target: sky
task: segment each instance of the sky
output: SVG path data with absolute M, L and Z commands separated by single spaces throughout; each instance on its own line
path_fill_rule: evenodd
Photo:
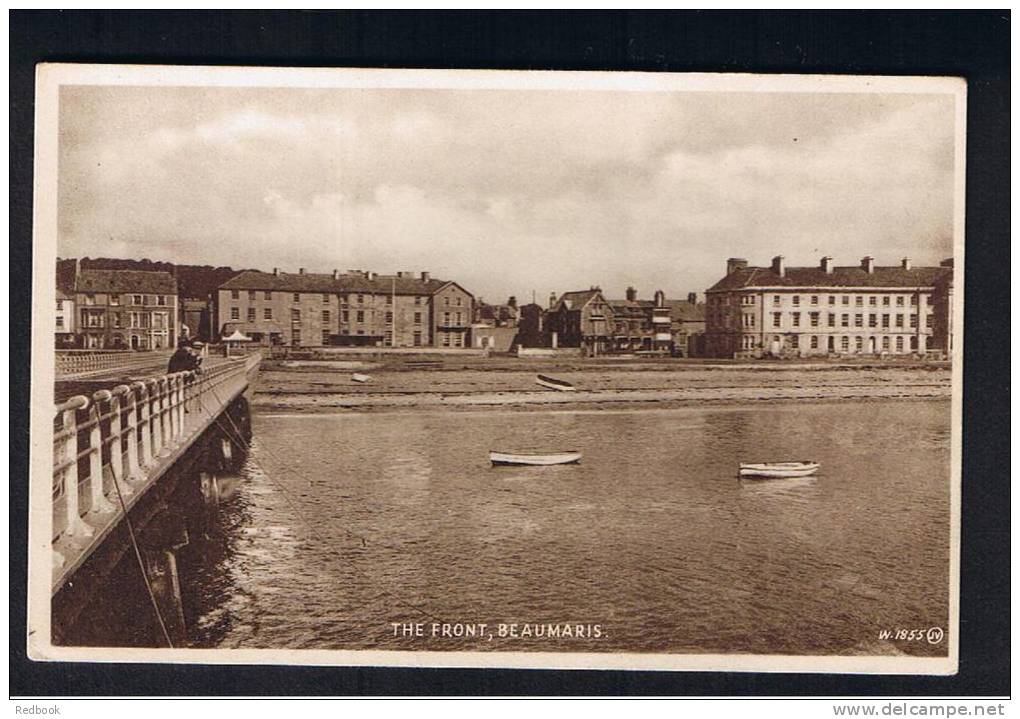
M 63 257 L 102 256 L 311 272 L 353 269 L 423 271 L 455 281 L 488 302 L 547 300 L 549 294 L 598 286 L 616 298 L 632 285 L 645 300 L 660 288 L 671 298 L 703 291 L 722 277 L 727 257 L 741 257 L 762 266 L 781 253 L 789 266 L 814 265 L 825 254 L 848 266 L 871 254 L 879 264 L 896 264 L 904 255 L 928 265 L 952 255 L 954 102 L 949 95 L 501 90 L 63 86 L 60 95 L 58 198 L 58 254 Z

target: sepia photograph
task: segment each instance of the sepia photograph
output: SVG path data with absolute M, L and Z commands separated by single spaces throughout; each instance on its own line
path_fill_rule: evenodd
M 954 674 L 958 666 L 966 85 L 962 78 L 613 72 L 337 69 L 41 64 L 36 76 L 28 653 L 33 660 L 380 666 Z

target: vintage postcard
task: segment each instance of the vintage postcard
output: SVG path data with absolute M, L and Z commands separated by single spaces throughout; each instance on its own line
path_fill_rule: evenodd
M 952 674 L 958 659 L 962 295 L 966 84 L 956 78 L 53 65 L 38 66 L 34 251 L 33 395 L 28 652 L 36 660 Z

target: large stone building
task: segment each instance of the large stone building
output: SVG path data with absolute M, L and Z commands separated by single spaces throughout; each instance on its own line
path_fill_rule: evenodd
M 662 290 L 654 292 L 654 300 L 638 300 L 635 287 L 627 287 L 625 300 L 609 300 L 613 319 L 612 323 L 613 331 L 611 350 L 617 352 L 648 351 L 668 352 L 672 346 L 671 319 L 671 309 Z
M 716 357 L 731 357 L 926 353 L 932 351 L 948 352 L 951 348 L 952 261 L 947 261 L 936 267 L 914 267 L 908 258 L 895 266 L 876 266 L 872 257 L 864 257 L 858 266 L 834 267 L 831 257 L 823 257 L 816 267 L 787 267 L 783 257 L 777 256 L 768 267 L 754 267 L 737 258 L 728 259 L 726 275 L 706 291 L 706 354 Z
M 409 272 L 387 275 L 358 271 L 331 274 L 287 273 L 275 269 L 272 273 L 253 271 L 242 272 L 219 287 L 214 304 L 215 324 L 222 336 L 238 330 L 261 344 L 301 347 L 333 345 L 346 346 L 421 347 L 469 347 L 474 297 L 455 282 L 435 279 L 425 272 L 417 276 Z
M 113 270 L 81 270 L 75 280 L 75 308 L 77 312 L 76 322 L 81 346 L 87 349 L 136 349 L 143 350 L 172 348 L 176 343 L 178 309 L 177 283 L 173 276 L 164 271 Z

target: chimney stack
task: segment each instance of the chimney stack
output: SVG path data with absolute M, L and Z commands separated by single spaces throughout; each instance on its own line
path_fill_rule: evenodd
M 430 280 L 430 276 L 429 272 L 425 271 L 424 271 L 420 273 L 421 280 L 426 282 Z
M 785 270 L 784 257 L 781 255 L 775 256 L 772 260 L 772 271 L 776 273 L 780 277 L 785 277 Z
M 557 301 L 557 297 L 555 293 L 551 291 L 549 298 L 549 309 L 552 309 L 555 305 Z
M 821 262 L 820 265 L 822 270 L 827 274 L 832 274 L 833 270 L 832 256 L 826 256 L 821 258 Z
M 305 268 L 301 267 L 300 269 L 299 267 L 299 275 L 304 275 L 305 273 Z
M 274 276 L 278 276 L 279 274 L 279 269 L 278 267 L 274 267 L 272 273 Z
M 515 309 L 517 308 L 517 301 L 515 296 L 510 296 L 507 303 L 508 306 Z
M 874 270 L 874 261 L 873 257 L 869 256 L 865 256 L 861 261 L 861 268 L 869 274 L 873 274 Z
M 902 269 L 907 270 L 911 270 L 911 263 L 910 258 L 904 257 L 901 262 Z
M 333 269 L 332 274 L 332 278 L 336 281 L 339 277 L 339 270 L 337 269 Z
M 696 305 L 697 303 L 697 292 L 692 292 L 687 295 L 687 300 L 689 304 Z
M 626 291 L 626 297 L 627 301 L 632 302 L 636 301 L 637 297 L 637 293 L 635 287 L 629 286 Z
M 665 296 L 664 292 L 660 289 L 654 293 L 654 303 L 655 307 L 660 308 L 665 308 Z
M 727 275 L 731 274 L 736 271 L 747 267 L 747 260 L 742 258 L 729 258 L 727 261 Z

